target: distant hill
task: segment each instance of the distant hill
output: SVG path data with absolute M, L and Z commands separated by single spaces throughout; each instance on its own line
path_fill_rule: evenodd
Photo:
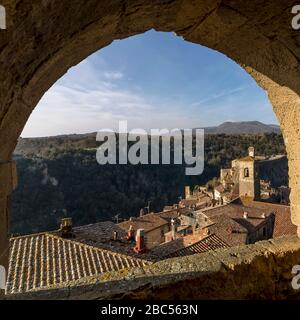
M 61 152 L 69 150 L 84 150 L 96 148 L 100 144 L 96 142 L 96 133 L 62 135 L 48 137 L 34 138 L 20 138 L 17 146 L 15 150 L 15 155 L 20 155 L 24 156 L 29 155 L 41 156 L 43 157 L 53 150 L 57 152 Z M 229 135 L 252 134 L 252 135 L 268 133 L 274 133 L 279 134 L 281 133 L 279 125 L 269 124 L 265 124 L 258 121 L 246 121 L 244 122 L 224 122 L 218 126 L 205 128 L 205 134 L 225 134 Z
M 241 122 L 225 122 L 223 123 L 218 126 L 212 127 L 207 127 L 203 129 L 205 129 L 205 133 L 210 134 L 254 134 L 271 133 L 275 133 L 279 134 L 281 133 L 280 128 L 278 125 L 270 124 L 265 124 L 258 121 L 245 121 Z
M 96 133 L 89 133 L 87 134 L 78 134 L 62 135 L 46 137 L 36 138 L 19 138 L 17 146 L 14 152 L 15 155 L 28 155 L 45 156 L 45 152 L 55 149 L 56 151 L 61 152 L 68 150 L 78 150 L 89 149 L 97 147 L 96 138 Z

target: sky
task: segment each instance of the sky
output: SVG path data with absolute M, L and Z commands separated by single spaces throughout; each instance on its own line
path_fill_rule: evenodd
M 96 132 L 101 129 L 110 129 L 118 131 L 119 120 L 128 120 L 128 129 L 141 128 L 146 130 L 155 129 L 194 128 L 214 126 L 226 121 L 247 121 L 256 120 L 269 124 L 278 124 L 265 92 L 239 65 L 221 53 L 199 45 L 190 43 L 172 33 L 157 32 L 152 30 L 140 35 L 117 41 L 93 54 L 72 68 L 47 91 L 33 112 L 22 133 L 22 137 L 38 137 L 64 134 Z

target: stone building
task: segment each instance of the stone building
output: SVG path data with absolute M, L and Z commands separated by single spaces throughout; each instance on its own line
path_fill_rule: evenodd
M 287 167 L 285 170 L 286 162 L 286 157 L 283 155 L 279 155 L 272 157 L 256 156 L 254 147 L 248 147 L 248 156 L 233 160 L 232 163 L 231 168 L 220 170 L 220 183 L 225 190 L 224 193 L 229 192 L 234 195 L 241 197 L 248 197 L 259 201 L 261 197 L 261 183 L 266 181 L 261 180 L 262 176 L 266 179 L 266 171 L 269 175 L 269 179 L 274 180 L 276 184 L 280 185 L 280 181 L 286 181 L 281 171 L 285 171 L 287 176 Z M 279 179 L 275 176 L 279 176 L 272 169 L 275 165 L 281 173 L 281 177 Z M 221 198 L 222 194 L 219 192 L 217 197 Z
M 273 212 L 272 208 L 255 208 L 238 204 L 232 204 L 234 203 L 202 210 L 202 213 L 214 223 L 207 227 L 210 233 L 217 235 L 221 239 L 229 246 L 254 243 L 261 240 L 265 240 L 273 237 L 273 234 L 275 222 L 275 215 Z
M 165 235 L 170 229 L 170 223 L 165 219 L 161 218 L 158 214 L 151 213 L 138 217 L 133 217 L 126 221 L 119 223 L 118 227 L 125 231 L 129 231 L 129 228 L 133 228 L 136 236 L 137 229 L 144 229 L 146 242 L 145 242 L 147 250 L 156 246 L 165 241 Z
M 260 188 L 259 169 L 259 165 L 258 163 L 259 159 L 255 157 L 254 148 L 249 147 L 249 155 L 245 157 L 232 161 L 232 167 L 235 172 L 237 172 L 239 192 L 239 196 L 246 196 L 255 199 L 260 199 Z

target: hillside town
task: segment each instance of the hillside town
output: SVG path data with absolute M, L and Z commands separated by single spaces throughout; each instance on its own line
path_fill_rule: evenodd
M 253 147 L 249 147 L 248 156 L 233 160 L 230 168 L 222 168 L 214 186 L 210 188 L 206 186 L 185 187 L 185 194 L 179 202 L 165 207 L 161 213 L 141 210 L 138 215 L 117 223 L 110 221 L 75 227 L 71 218 L 62 219 L 59 230 L 10 238 L 10 255 L 7 288 L 7 293 L 16 293 L 59 286 L 88 277 L 129 268 L 153 264 L 158 261 L 174 257 L 190 255 L 218 249 L 254 243 L 258 241 L 296 233 L 296 227 L 290 222 L 289 189 L 286 185 L 275 187 L 269 182 L 261 178 L 262 172 L 266 166 L 274 167 L 284 156 L 266 157 L 256 155 Z

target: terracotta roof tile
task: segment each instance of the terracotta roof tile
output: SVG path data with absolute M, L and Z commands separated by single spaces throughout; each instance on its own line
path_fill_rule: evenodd
M 143 260 L 86 245 L 75 241 L 63 239 L 47 233 L 14 238 L 10 239 L 10 255 L 7 288 L 7 293 L 11 294 L 60 285 L 77 280 L 84 277 L 96 275 L 111 271 L 116 271 L 124 268 L 139 267 L 150 263 Z
M 128 230 L 131 225 L 132 225 L 135 230 L 140 229 L 140 228 L 145 230 L 145 232 L 147 232 L 153 230 L 169 223 L 165 219 L 161 218 L 158 214 L 154 213 L 151 213 L 145 215 L 141 217 L 135 217 L 131 220 L 125 221 L 118 224 L 117 225 L 117 226 L 126 231 Z
M 191 255 L 198 253 L 202 253 L 207 251 L 214 250 L 222 248 L 226 248 L 230 246 L 228 245 L 217 236 L 213 234 L 201 240 L 200 241 L 179 250 L 169 255 L 168 257 L 184 256 Z
M 220 248 L 229 247 L 227 244 L 214 234 L 212 234 L 204 238 L 197 235 L 188 235 L 166 243 L 164 243 L 158 246 L 153 250 L 153 254 L 154 254 L 161 258 L 166 258 L 178 256 L 189 255 L 203 252 Z
M 271 203 L 260 201 L 255 201 L 251 199 L 247 198 L 241 198 L 240 201 L 244 204 L 251 207 L 258 208 L 265 210 L 269 210 L 273 212 L 275 215 L 275 221 L 273 237 L 277 237 L 285 235 L 293 235 L 297 234 L 297 227 L 292 223 L 291 219 L 291 215 L 290 206 L 283 205 L 279 204 Z

